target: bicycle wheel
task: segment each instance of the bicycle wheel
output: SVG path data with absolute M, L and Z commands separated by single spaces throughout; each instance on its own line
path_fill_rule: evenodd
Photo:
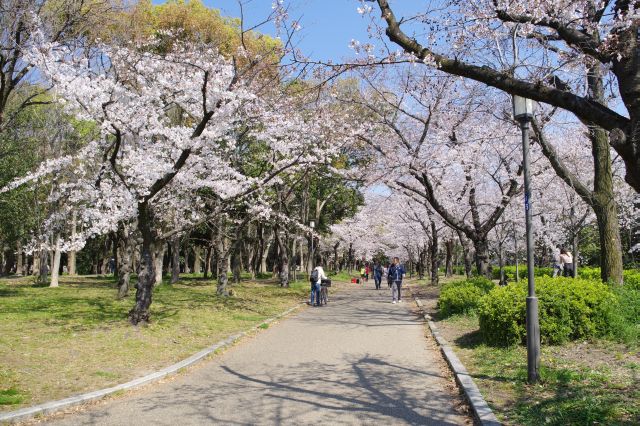
M 327 295 L 328 291 L 326 287 L 323 287 L 321 291 L 321 304 L 322 304 L 326 305 L 328 300 Z

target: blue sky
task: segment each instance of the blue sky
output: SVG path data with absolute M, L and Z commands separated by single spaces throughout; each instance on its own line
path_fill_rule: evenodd
M 290 7 L 290 16 L 294 19 L 300 18 L 302 28 L 297 37 L 298 46 L 304 54 L 318 60 L 324 60 L 328 59 L 339 60 L 353 55 L 353 51 L 348 47 L 352 38 L 363 42 L 368 39 L 367 34 L 368 18 L 358 14 L 356 9 L 360 6 L 360 2 L 356 0 L 286 0 Z M 245 20 L 249 26 L 262 21 L 271 11 L 272 0 L 244 0 Z M 237 0 L 204 0 L 205 5 L 221 10 L 223 15 L 236 17 L 240 16 Z M 275 28 L 272 26 L 263 26 L 260 31 L 274 36 Z M 161 0 L 153 0 L 154 4 L 165 3 Z

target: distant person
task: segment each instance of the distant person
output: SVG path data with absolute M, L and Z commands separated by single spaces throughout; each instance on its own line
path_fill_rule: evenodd
M 368 282 L 369 277 L 371 273 L 371 268 L 369 263 L 365 264 L 365 282 Z
M 404 266 L 400 264 L 399 258 L 394 256 L 394 261 L 392 265 L 389 270 L 389 275 L 391 276 L 392 286 L 392 303 L 402 302 L 401 295 L 401 288 L 403 279 L 406 274 Z
M 563 272 L 563 267 L 562 263 L 561 258 L 560 248 L 558 247 L 555 252 L 554 255 L 553 276 L 554 277 L 561 276 Z
M 560 259 L 563 271 L 563 277 L 574 277 L 574 271 L 573 258 L 572 253 L 564 249 L 561 249 L 560 254 Z
M 373 273 L 375 285 L 376 290 L 380 290 L 383 273 L 383 268 L 377 261 L 374 266 Z
M 362 283 L 364 283 L 366 275 L 366 269 L 364 265 L 363 265 L 360 270 L 360 274 Z
M 311 300 L 311 306 L 321 306 L 320 302 L 321 302 L 320 298 L 321 288 L 321 283 L 323 279 L 329 279 L 326 275 L 322 266 L 318 264 L 312 271 L 310 275 L 310 280 L 312 285 Z
M 391 268 L 392 264 L 389 264 L 385 269 L 385 276 L 387 277 L 387 281 L 389 289 L 391 289 L 392 285 L 392 277 L 389 272 Z

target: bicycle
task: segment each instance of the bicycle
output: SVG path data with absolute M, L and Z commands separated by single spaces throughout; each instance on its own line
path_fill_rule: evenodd
M 328 302 L 328 289 L 331 285 L 331 281 L 329 280 L 322 280 L 321 284 L 320 301 L 320 305 L 326 305 Z

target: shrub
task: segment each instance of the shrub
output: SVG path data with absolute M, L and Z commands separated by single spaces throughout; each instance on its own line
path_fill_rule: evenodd
M 632 344 L 637 345 L 640 341 L 640 288 L 635 288 L 625 282 L 625 286 L 616 286 L 612 288 L 618 299 L 618 309 L 616 309 L 612 323 L 612 335 L 616 340 L 621 341 L 627 344 Z
M 438 302 L 438 307 L 442 316 L 447 317 L 456 314 L 466 314 L 475 311 L 481 298 L 496 286 L 493 282 L 483 277 L 474 277 L 468 280 L 457 281 L 444 285 L 441 291 Z
M 617 298 L 607 286 L 597 281 L 578 279 L 541 277 L 536 282 L 536 291 L 539 301 L 539 313 L 541 340 L 549 344 L 559 344 L 570 340 L 608 335 L 612 330 L 614 314 L 617 304 Z M 482 298 L 478 306 L 480 330 L 487 343 L 494 345 L 509 345 L 524 342 L 526 334 L 526 308 L 527 286 L 526 281 L 500 288 L 496 288 Z
M 623 273 L 624 282 L 624 286 L 635 290 L 640 291 L 640 270 L 633 269 L 635 270 L 625 270 Z
M 624 285 L 632 288 L 640 291 L 640 270 L 634 269 L 628 269 L 623 271 Z M 597 280 L 601 280 L 601 269 L 598 267 L 578 267 L 578 277 L 584 279 Z
M 578 274 L 578 278 L 590 280 L 601 280 L 601 271 L 599 267 L 580 267 L 579 265 L 577 276 Z

